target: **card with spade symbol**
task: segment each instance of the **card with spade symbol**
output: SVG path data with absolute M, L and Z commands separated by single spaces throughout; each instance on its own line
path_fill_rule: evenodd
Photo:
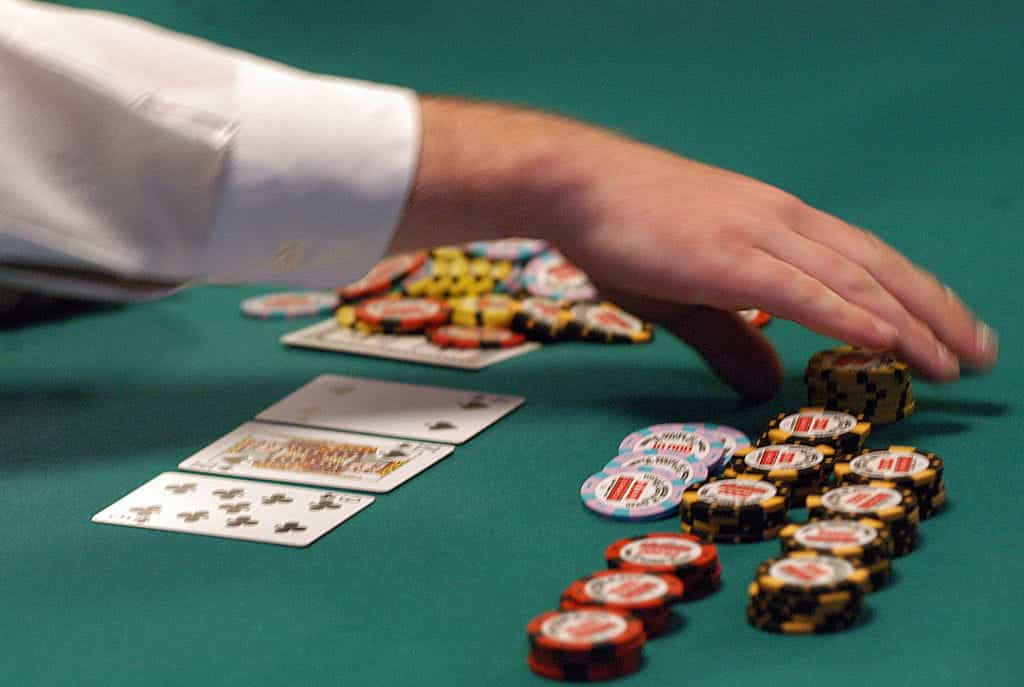
M 309 545 L 372 503 L 373 496 L 281 485 L 168 471 L 159 475 L 95 515 L 91 520 L 95 523 L 196 534 L 301 547 Z
M 484 392 L 390 382 L 336 375 L 322 375 L 292 393 L 259 414 L 257 420 L 413 439 L 458 444 L 465 442 L 525 402 L 523 397 L 493 394 Z
M 392 490 L 452 453 L 455 449 L 451 445 L 411 441 L 257 422 L 250 422 L 241 426 L 179 464 L 179 469 L 235 477 L 252 478 L 381 493 Z

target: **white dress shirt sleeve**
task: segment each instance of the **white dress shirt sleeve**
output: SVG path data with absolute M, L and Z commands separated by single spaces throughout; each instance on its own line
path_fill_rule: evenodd
M 358 278 L 382 255 L 401 216 L 414 177 L 419 150 L 419 112 L 415 94 L 404 89 L 303 72 L 121 16 L 11 0 L 0 0 L 0 221 L 0 280 L 47 291 L 103 298 L 144 298 L 162 294 L 190 280 L 269 281 L 311 287 L 332 287 Z

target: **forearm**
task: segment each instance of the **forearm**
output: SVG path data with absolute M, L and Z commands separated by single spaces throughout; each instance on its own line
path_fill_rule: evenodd
M 584 161 L 579 154 L 589 138 L 610 136 L 592 127 L 550 114 L 500 104 L 421 95 L 421 150 L 415 181 L 402 218 L 388 250 L 398 252 L 442 244 L 511 236 L 526 236 L 549 239 L 556 243 L 584 221 L 587 177 Z

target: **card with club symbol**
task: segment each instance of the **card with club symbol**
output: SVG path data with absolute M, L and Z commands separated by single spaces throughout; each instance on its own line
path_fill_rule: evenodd
M 524 403 L 523 397 L 429 386 L 407 384 L 336 375 L 321 375 L 260 413 L 257 420 L 447 443 L 462 444 Z
M 179 464 L 179 469 L 236 477 L 252 478 L 381 493 L 390 491 L 452 453 L 454 449 L 451 445 L 419 442 L 257 422 L 248 422 Z
M 166 471 L 93 516 L 91 522 L 140 528 L 197 534 L 299 547 L 306 547 L 372 503 L 373 496 L 298 487 L 288 487 L 274 484 Z

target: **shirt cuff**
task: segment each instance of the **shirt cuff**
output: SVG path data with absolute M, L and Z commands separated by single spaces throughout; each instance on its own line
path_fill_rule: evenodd
M 238 130 L 223 181 L 221 203 L 211 236 L 194 273 L 223 281 L 271 281 L 312 288 L 333 287 L 359 277 L 383 255 L 403 212 L 415 176 L 421 136 L 418 100 L 412 91 L 348 79 L 318 76 L 288 69 L 270 68 L 259 62 L 240 62 L 235 95 Z

